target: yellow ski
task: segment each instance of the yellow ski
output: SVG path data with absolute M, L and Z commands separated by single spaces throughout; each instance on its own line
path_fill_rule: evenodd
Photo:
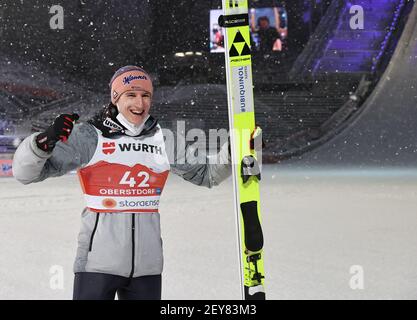
M 223 14 L 219 19 L 219 25 L 225 28 L 225 54 L 227 83 L 229 120 L 231 147 L 231 155 L 233 166 L 233 177 L 234 199 L 236 218 L 242 298 L 246 300 L 265 300 L 263 254 L 263 235 L 261 225 L 259 183 L 261 178 L 260 171 L 260 160 L 261 151 L 257 146 L 256 140 L 260 137 L 261 132 L 255 125 L 252 72 L 248 8 L 248 0 L 223 0 Z M 251 145 L 250 140 L 255 137 L 255 143 Z

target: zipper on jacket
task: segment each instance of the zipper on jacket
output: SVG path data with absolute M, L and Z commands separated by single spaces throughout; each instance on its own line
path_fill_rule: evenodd
M 136 214 L 132 213 L 132 267 L 131 271 L 130 278 L 132 278 L 134 274 L 135 264 L 135 260 L 134 262 L 135 256 L 135 215 Z
M 92 249 L 93 239 L 98 225 L 99 219 L 99 215 L 101 214 L 97 213 L 96 214 L 96 219 L 92 234 L 91 233 L 89 248 L 89 253 Z

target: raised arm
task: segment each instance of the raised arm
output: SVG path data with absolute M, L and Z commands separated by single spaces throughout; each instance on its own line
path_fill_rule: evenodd
M 280 32 L 280 20 L 279 11 L 277 7 L 274 7 L 273 10 L 274 11 L 275 25 L 277 32 Z
M 49 177 L 60 176 L 68 172 L 76 169 L 89 162 L 93 155 L 97 144 L 97 133 L 95 128 L 91 125 L 86 123 L 76 124 L 68 134 L 67 138 L 61 138 L 53 144 L 52 149 L 42 147 L 42 142 L 38 142 L 44 140 L 46 131 L 42 133 L 35 133 L 26 138 L 19 146 L 14 155 L 12 167 L 14 177 L 21 183 L 26 184 L 41 181 Z
M 256 9 L 252 8 L 250 10 L 250 22 L 251 32 L 256 32 L 257 30 L 255 16 L 255 10 Z
M 281 28 L 281 20 L 279 12 L 279 9 L 276 7 L 274 7 L 274 16 L 276 24 L 275 25 L 277 31 L 281 36 L 281 38 L 286 38 L 287 36 L 288 31 L 287 28 Z

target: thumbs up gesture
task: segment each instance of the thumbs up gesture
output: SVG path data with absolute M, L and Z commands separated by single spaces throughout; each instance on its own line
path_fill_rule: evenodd
M 57 142 L 61 140 L 61 141 L 66 142 L 68 138 L 72 131 L 75 121 L 79 120 L 79 115 L 74 113 L 75 114 L 62 114 L 57 117 L 54 121 L 52 125 L 48 127 L 45 131 L 40 133 L 36 138 L 36 143 L 39 148 L 44 151 L 48 152 L 52 152 Z

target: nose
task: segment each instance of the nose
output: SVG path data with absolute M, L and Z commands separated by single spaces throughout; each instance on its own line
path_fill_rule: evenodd
M 133 102 L 134 106 L 137 107 L 141 108 L 143 105 L 143 100 L 142 96 L 138 95 L 139 96 L 136 96 Z

